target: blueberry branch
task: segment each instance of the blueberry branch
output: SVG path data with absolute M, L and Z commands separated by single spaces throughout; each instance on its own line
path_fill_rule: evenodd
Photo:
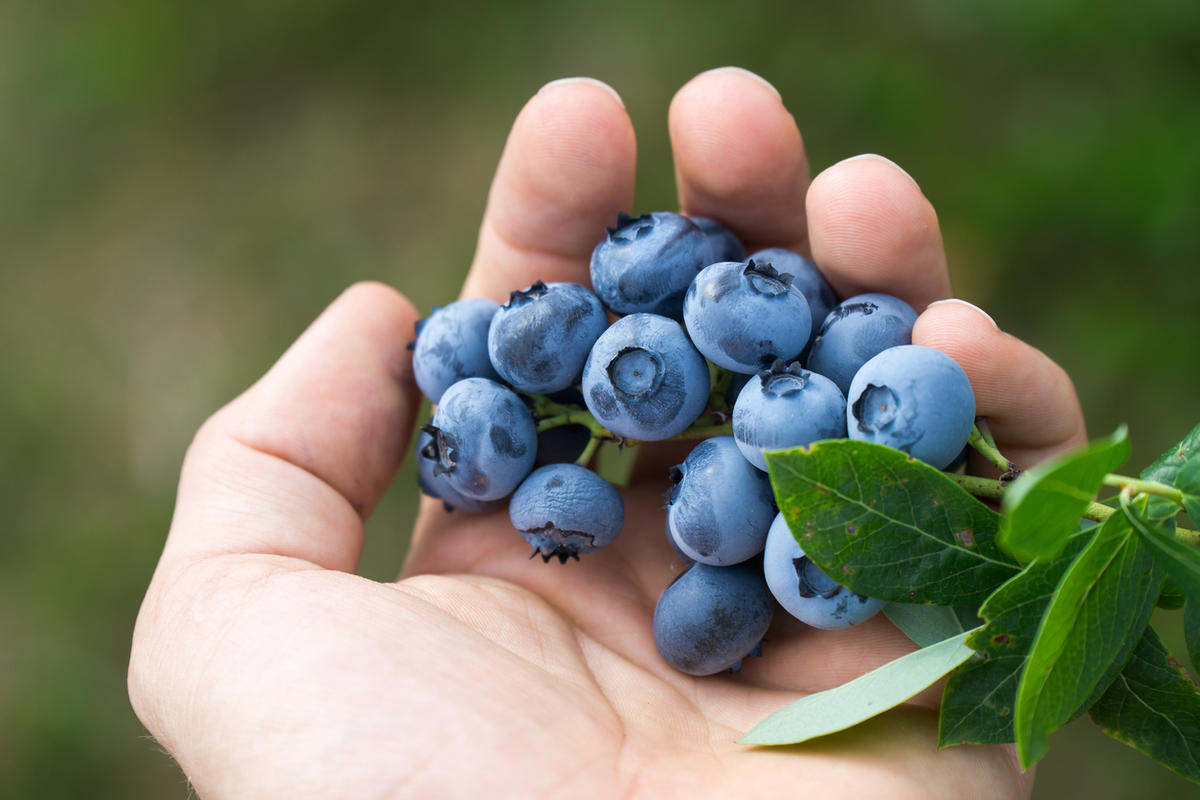
M 1123 502 L 1140 493 L 1151 494 L 1169 499 L 1182 505 L 1182 494 L 1177 490 L 1165 484 L 1118 475 L 1111 474 L 1105 477 L 1105 485 L 1121 488 L 1121 497 Z M 975 476 L 943 473 L 974 497 L 986 499 L 1003 500 L 1010 483 L 1002 479 L 992 479 Z M 1097 502 L 1091 502 L 1082 517 L 1099 522 L 1103 522 L 1120 509 Z M 1183 542 L 1200 548 L 1200 531 L 1177 527 L 1175 531 L 1175 538 Z

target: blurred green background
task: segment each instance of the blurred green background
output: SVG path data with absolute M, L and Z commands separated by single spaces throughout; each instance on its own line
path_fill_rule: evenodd
M 581 73 L 608 81 L 622 94 L 639 134 L 638 211 L 675 207 L 664 111 L 675 89 L 700 70 L 733 63 L 758 71 L 778 87 L 802 128 L 814 170 L 864 150 L 886 154 L 911 171 L 939 211 L 957 293 L 989 309 L 1003 328 L 1038 345 L 1073 373 L 1094 436 L 1129 422 L 1139 468 L 1197 422 L 1200 166 L 1200 4 L 1159 0 L 1103 8 L 1094 2 L 865 2 L 460 3 L 297 0 L 284 4 L 0 0 L 0 509 L 0 796 L 25 798 L 185 798 L 186 782 L 132 715 L 123 677 L 133 620 L 168 526 L 179 463 L 192 432 L 207 415 L 252 382 L 340 289 L 365 277 L 388 281 L 424 308 L 452 297 L 470 259 L 487 189 L 511 119 L 540 84 Z M 1038 797 L 1186 797 L 1200 792 L 1083 722 L 1054 737 L 1037 786 Z M 407 465 L 371 523 L 362 573 L 385 580 L 398 570 L 414 511 L 412 467 Z M 1169 641 L 1179 643 L 1176 619 L 1162 615 Z

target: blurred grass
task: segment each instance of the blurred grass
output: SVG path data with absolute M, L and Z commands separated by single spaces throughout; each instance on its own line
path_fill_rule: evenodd
M 1045 349 L 1074 376 L 1094 435 L 1130 423 L 1137 465 L 1146 463 L 1196 423 L 1200 182 L 1200 5 L 1162 0 L 1108 7 L 1082 2 L 800 4 L 779 2 L 579 3 L 299 2 L 274 4 L 0 0 L 0 500 L 7 522 L 0 533 L 0 795 L 25 798 L 185 797 L 186 784 L 132 716 L 123 689 L 132 621 L 162 544 L 182 453 L 199 422 L 255 379 L 335 294 L 354 280 L 377 277 L 399 287 L 423 309 L 452 296 L 470 258 L 487 187 L 512 117 L 542 83 L 565 75 L 592 74 L 620 90 L 639 133 L 638 211 L 674 206 L 665 110 L 675 89 L 698 71 L 732 62 L 756 70 L 779 87 L 804 132 L 814 171 L 855 152 L 880 151 L 908 168 L 938 208 L 957 293 L 991 310 L 1003 328 Z M 1198 792 L 1083 723 L 1057 736 L 1040 774 L 1037 796 L 1184 797 Z M 369 525 L 362 573 L 388 579 L 397 571 L 414 511 L 410 465 Z

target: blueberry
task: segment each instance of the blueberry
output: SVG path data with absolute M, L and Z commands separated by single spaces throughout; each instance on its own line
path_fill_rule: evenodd
M 586 468 L 572 464 L 553 464 L 534 470 L 519 486 L 509 502 L 509 512 L 513 525 L 545 562 L 555 556 L 562 562 L 605 546 L 613 540 L 622 528 L 625 508 L 618 492 L 612 484 Z
M 659 315 L 639 313 L 619 319 L 603 333 L 594 345 L 583 372 L 582 385 L 585 402 L 593 417 L 617 436 L 643 440 L 663 440 L 679 434 L 695 421 L 706 408 L 709 391 L 709 375 L 706 362 L 693 346 L 680 323 Z
M 886 605 L 885 601 L 858 594 L 838 584 L 806 557 L 780 512 L 769 527 L 764 554 L 763 565 L 766 582 L 775 598 L 788 613 L 813 627 L 832 630 L 849 627 L 870 618 Z
M 590 263 L 591 281 L 596 293 L 607 308 L 617 314 L 645 312 L 681 319 L 684 294 L 697 273 L 711 261 L 713 250 L 706 234 L 689 219 L 676 213 L 663 211 L 634 217 L 621 213 L 615 227 L 607 229 L 607 236 L 594 247 Z
M 488 501 L 480 501 L 462 495 L 450 484 L 446 472 L 433 473 L 438 461 L 419 455 L 431 446 L 434 437 L 429 432 L 422 430 L 419 434 L 416 448 L 417 456 L 416 461 L 418 472 L 417 477 L 418 485 L 422 492 L 431 497 L 441 500 L 446 511 L 460 510 L 470 513 L 482 513 L 494 510 L 504 505 L 504 499 Z
M 784 248 L 777 247 L 760 250 L 750 255 L 750 259 L 760 263 L 768 263 L 781 273 L 787 273 L 793 276 L 792 285 L 803 293 L 809 304 L 812 322 L 811 338 L 815 337 L 823 321 L 837 303 L 836 293 L 814 263 L 802 256 Z
M 513 391 L 493 381 L 482 378 L 468 378 L 457 382 L 444 392 L 430 424 L 423 429 L 431 438 L 417 455 L 433 462 L 432 475 L 442 478 L 460 495 L 478 501 L 497 500 L 510 494 L 532 469 L 536 453 L 536 426 L 528 409 Z
M 704 217 L 689 217 L 689 219 L 703 231 L 708 239 L 712 250 L 708 264 L 724 261 L 743 261 L 746 257 L 745 250 L 741 242 L 731 230 L 721 223 L 713 219 Z
M 848 397 L 848 431 L 851 439 L 875 442 L 901 450 L 940 470 L 955 460 L 968 440 L 975 417 L 975 398 L 967 375 L 954 359 L 938 350 L 916 345 L 904 345 L 887 349 L 866 362 L 853 378 Z
M 665 589 L 656 604 L 653 620 L 653 630 L 656 647 L 665 661 L 676 669 L 694 676 L 711 675 L 734 667 L 758 647 L 771 621 L 773 603 L 758 562 L 725 567 L 694 564 Z
M 493 316 L 487 338 L 487 348 L 492 364 L 503 379 L 519 390 L 530 393 L 543 394 L 564 390 L 577 380 L 592 345 L 608 325 L 608 318 L 598 298 L 584 286 L 575 283 L 538 281 L 526 289 L 512 292 L 509 301 Z
M 911 343 L 912 328 L 917 316 L 915 310 L 902 300 L 886 294 L 868 293 L 846 299 L 833 309 L 825 318 L 812 345 L 806 367 L 831 379 L 844 394 L 848 392 L 851 380 L 860 367 L 873 356 L 887 348 Z
M 732 436 L 717 436 L 697 444 L 681 464 L 671 469 L 672 489 L 667 493 L 669 532 L 678 549 L 692 560 L 716 566 L 724 566 L 745 561 L 762 551 L 768 529 L 776 512 L 772 488 L 766 474 L 752 466 L 742 455 Z
M 469 377 L 499 378 L 489 358 L 487 342 L 489 325 L 500 306 L 492 300 L 476 298 L 456 301 L 442 308 L 435 307 L 431 316 L 416 323 L 417 338 L 413 346 L 413 370 L 415 379 L 422 392 L 435 405 L 445 390 L 456 381 Z
M 777 359 L 794 360 L 807 345 L 812 327 L 808 302 L 802 292 L 793 286 L 791 274 L 777 272 L 771 265 L 750 260 L 745 262 L 721 262 L 707 266 L 697 275 L 687 292 L 684 303 L 684 319 L 687 330 L 698 350 L 716 365 L 735 372 L 751 373 L 768 366 Z
M 762 371 L 749 380 L 738 395 L 733 412 L 733 434 L 739 448 L 749 462 L 765 472 L 767 467 L 762 451 L 803 446 L 819 440 L 846 437 L 846 399 L 832 381 L 822 375 L 804 370 L 796 363 L 787 366 L 777 361 L 769 370 Z

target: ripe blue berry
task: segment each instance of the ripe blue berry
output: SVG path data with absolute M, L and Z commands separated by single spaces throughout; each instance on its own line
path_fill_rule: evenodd
M 886 294 L 868 293 L 846 299 L 833 309 L 823 322 L 812 345 L 806 366 L 832 380 L 844 394 L 848 392 L 851 380 L 860 367 L 873 356 L 887 348 L 910 343 L 912 329 L 917 316 L 915 310 L 902 300 Z
M 807 345 L 812 327 L 808 302 L 802 292 L 792 285 L 792 275 L 779 273 L 770 265 L 749 260 L 745 262 L 721 262 L 707 266 L 697 275 L 687 292 L 684 303 L 684 319 L 687 330 L 698 350 L 716 365 L 735 372 L 751 373 L 768 366 L 777 359 L 794 360 Z
M 621 213 L 615 227 L 607 229 L 607 236 L 594 247 L 590 263 L 591 282 L 597 295 L 609 310 L 620 315 L 641 312 L 654 313 L 678 319 L 682 316 L 683 296 L 694 277 L 712 258 L 713 248 L 704 232 L 688 218 L 675 213 L 662 211 L 634 217 Z
M 592 345 L 608 325 L 608 318 L 598 298 L 584 286 L 575 283 L 538 281 L 526 289 L 512 292 L 509 301 L 493 316 L 487 338 L 487 347 L 492 365 L 502 378 L 520 391 L 542 394 L 564 390 L 577 380 Z
M 536 452 L 536 426 L 528 409 L 513 391 L 493 381 L 482 378 L 468 378 L 457 382 L 444 392 L 430 424 L 423 429 L 432 437 L 419 453 L 419 457 L 435 462 L 432 469 L 434 477 L 442 477 L 459 495 L 479 501 L 497 500 L 510 494 L 532 469 Z
M 653 620 L 654 639 L 659 653 L 668 664 L 683 672 L 698 676 L 714 674 L 734 667 L 758 647 L 770 623 L 773 611 L 773 604 L 760 567 L 755 561 L 724 568 L 695 563 L 665 589 L 656 604 Z
M 671 469 L 672 488 L 666 495 L 668 503 L 668 529 L 675 544 L 682 553 L 692 560 L 716 566 L 724 566 L 745 561 L 762 551 L 769 526 L 776 513 L 772 488 L 766 474 L 747 463 L 732 436 L 717 436 L 697 444 L 681 464 Z
M 456 301 L 441 308 L 435 307 L 430 317 L 421 320 L 416 324 L 417 338 L 413 345 L 413 370 L 415 379 L 423 394 L 433 403 L 438 403 L 443 392 L 452 384 L 467 377 L 499 378 L 489 357 L 487 343 L 489 326 L 500 306 L 492 300 L 477 298 Z
M 750 255 L 749 259 L 759 263 L 768 263 L 779 272 L 793 275 L 792 286 L 803 293 L 808 302 L 811 314 L 812 324 L 810 339 L 815 337 L 822 323 L 831 310 L 838 304 L 834 290 L 813 262 L 798 254 L 784 248 L 777 247 L 760 250 Z
M 845 628 L 862 622 L 874 615 L 886 605 L 885 601 L 855 593 L 837 583 L 821 570 L 806 556 L 780 512 L 769 527 L 763 558 L 764 575 L 771 592 L 783 608 L 794 617 L 814 627 L 831 630 Z
M 968 377 L 961 367 L 949 356 L 931 348 L 915 345 L 902 345 L 884 350 L 864 364 L 852 380 L 848 401 L 848 426 L 850 439 L 875 442 L 901 450 L 939 469 L 945 468 L 955 460 L 968 440 L 975 416 L 975 399 Z
M 728 228 L 721 223 L 710 218 L 700 217 L 689 217 L 689 219 L 703 231 L 708 239 L 712 248 L 709 264 L 724 261 L 744 261 L 746 256 L 744 247 L 735 234 Z
M 600 336 L 587 359 L 582 378 L 582 388 L 586 405 L 595 419 L 616 435 L 627 438 L 656 441 L 669 438 L 683 431 L 697 419 L 706 407 L 709 393 L 709 375 L 706 362 L 693 346 L 680 323 L 659 315 L 638 313 L 619 319 Z
M 522 483 L 510 499 L 509 510 L 511 521 L 524 538 L 545 561 L 555 556 L 562 562 L 605 546 L 613 540 L 622 528 L 625 507 L 614 485 L 584 467 L 571 464 L 553 464 L 535 470 Z
M 419 433 L 416 447 L 417 481 L 422 492 L 431 497 L 441 500 L 446 511 L 460 510 L 469 513 L 483 513 L 497 509 L 504 505 L 505 500 L 480 501 L 461 495 L 450 483 L 446 473 L 433 474 L 438 462 L 431 458 L 422 457 L 421 453 L 431 446 L 434 436 L 423 430 Z
M 733 434 L 739 448 L 749 462 L 763 471 L 767 469 L 763 451 L 803 446 L 819 440 L 846 437 L 846 399 L 832 381 L 822 375 L 804 370 L 796 363 L 787 366 L 777 361 L 769 370 L 762 371 L 749 380 L 738 395 L 733 412 Z

